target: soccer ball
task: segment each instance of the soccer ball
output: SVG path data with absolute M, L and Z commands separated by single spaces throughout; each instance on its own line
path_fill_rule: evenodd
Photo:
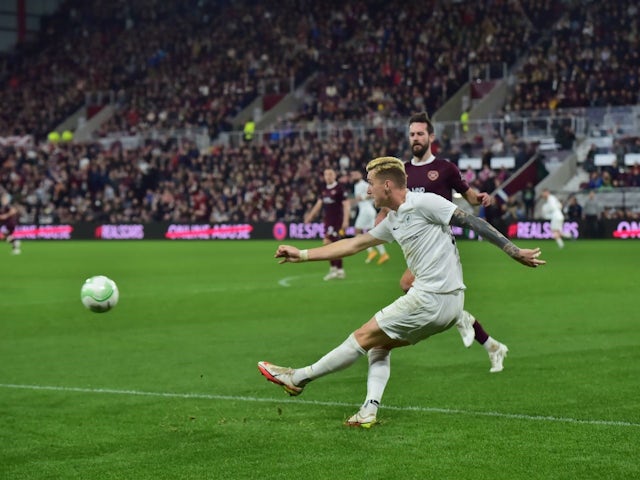
M 99 275 L 88 278 L 81 287 L 81 301 L 85 307 L 94 312 L 101 313 L 106 312 L 113 308 L 118 304 L 119 294 L 118 288 L 115 282 L 106 276 Z

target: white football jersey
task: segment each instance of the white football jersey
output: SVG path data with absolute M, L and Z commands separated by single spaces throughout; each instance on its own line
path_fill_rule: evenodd
M 542 207 L 542 213 L 543 217 L 549 220 L 557 219 L 559 220 L 563 220 L 564 216 L 562 212 L 562 205 L 555 195 L 549 194 L 547 198 Z
M 361 178 L 354 186 L 354 197 L 358 203 L 358 207 L 360 211 L 375 211 L 374 203 L 372 198 L 367 195 L 368 187 L 369 187 L 368 182 Z
M 375 237 L 388 242 L 395 240 L 402 248 L 408 267 L 415 277 L 413 288 L 436 293 L 446 293 L 465 289 L 459 255 L 449 223 L 456 205 L 438 195 L 431 193 L 408 192 L 405 203 L 401 205 L 397 212 L 390 211 L 386 218 L 368 233 Z

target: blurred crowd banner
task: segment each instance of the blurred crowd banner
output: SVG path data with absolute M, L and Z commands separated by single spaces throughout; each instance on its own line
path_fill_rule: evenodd
M 88 223 L 41 225 L 18 225 L 14 235 L 23 240 L 171 240 L 175 241 L 194 240 L 303 240 L 308 239 L 319 240 L 324 237 L 325 229 L 323 223 L 299 223 L 278 222 L 268 223 L 177 224 L 169 223 L 127 224 L 104 224 Z M 640 239 L 640 220 L 603 220 L 591 225 L 582 222 L 565 222 L 564 231 L 575 238 Z M 536 220 L 513 222 L 498 226 L 510 239 L 548 239 L 552 238 L 549 222 Z M 474 232 L 454 227 L 453 234 L 459 239 L 478 239 Z M 356 234 L 352 226 L 344 233 L 347 237 Z M 6 235 L 6 231 L 0 230 L 0 238 Z

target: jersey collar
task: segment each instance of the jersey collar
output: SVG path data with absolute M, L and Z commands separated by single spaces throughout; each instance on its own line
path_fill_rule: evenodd
M 431 163 L 435 160 L 436 157 L 432 154 L 426 161 L 419 161 L 414 157 L 412 158 L 411 163 L 412 165 L 417 166 L 422 166 Z

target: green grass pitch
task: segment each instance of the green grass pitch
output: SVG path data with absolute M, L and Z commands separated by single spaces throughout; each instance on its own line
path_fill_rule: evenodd
M 344 427 L 341 422 L 357 410 L 366 390 L 366 361 L 310 384 L 301 397 L 292 398 L 260 376 L 255 364 L 262 359 L 293 367 L 310 364 L 345 339 L 347 335 L 399 295 L 398 281 L 405 265 L 397 246 L 390 246 L 391 260 L 382 266 L 364 264 L 365 253 L 345 259 L 347 280 L 322 282 L 328 264 L 279 265 L 273 257 L 277 242 L 24 242 L 21 256 L 11 256 L 6 243 L 0 264 L 0 479 L 591 479 L 639 479 L 640 411 L 640 245 L 639 241 L 570 241 L 562 251 L 552 241 L 520 242 L 522 246 L 541 246 L 548 265 L 534 270 L 520 266 L 487 242 L 459 242 L 467 287 L 466 306 L 493 336 L 511 348 L 502 373 L 490 374 L 488 357 L 480 345 L 465 350 L 455 329 L 392 353 L 392 374 L 379 414 L 380 424 L 369 430 Z M 95 314 L 83 308 L 78 294 L 85 277 L 108 274 L 120 288 L 120 304 L 109 313 Z M 308 249 L 320 243 L 307 241 L 296 244 Z

